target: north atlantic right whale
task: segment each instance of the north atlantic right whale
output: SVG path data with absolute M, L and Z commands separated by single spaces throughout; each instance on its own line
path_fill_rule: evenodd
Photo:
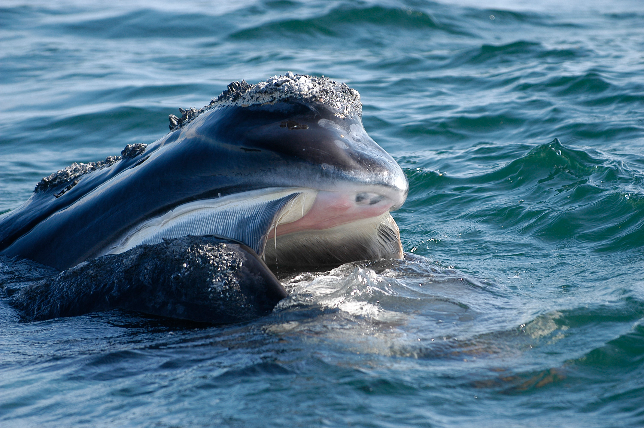
M 407 180 L 398 164 L 366 134 L 361 122 L 362 106 L 357 91 L 329 79 L 288 73 L 254 85 L 235 81 L 205 108 L 182 110 L 182 117 L 170 116 L 170 134 L 149 145 L 139 144 L 127 146 L 120 156 L 89 164 L 75 164 L 42 180 L 26 204 L 0 218 L 0 255 L 9 258 L 28 259 L 59 270 L 65 270 L 103 257 L 124 254 L 144 245 L 156 245 L 190 236 L 211 236 L 242 246 L 243 252 L 274 269 L 278 266 L 301 270 L 353 261 L 403 257 L 398 229 L 389 212 L 401 206 L 408 192 Z

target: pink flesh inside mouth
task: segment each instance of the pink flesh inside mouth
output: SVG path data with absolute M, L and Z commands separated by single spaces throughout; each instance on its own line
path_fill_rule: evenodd
M 298 220 L 287 223 L 280 223 L 279 219 L 269 233 L 268 238 L 304 231 L 329 229 L 338 226 L 360 220 L 379 216 L 390 210 L 395 205 L 392 200 L 384 196 L 374 193 L 363 192 L 358 194 L 332 191 L 319 191 L 310 209 Z

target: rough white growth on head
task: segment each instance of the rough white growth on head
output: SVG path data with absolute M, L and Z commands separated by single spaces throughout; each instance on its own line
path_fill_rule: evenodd
M 128 159 L 132 159 L 146 151 L 147 144 L 138 143 L 136 144 L 128 144 L 121 152 L 121 156 L 108 156 L 104 161 L 84 163 L 75 163 L 44 178 L 36 185 L 35 192 L 40 192 L 55 188 L 63 184 L 68 185 L 63 189 L 54 195 L 57 199 L 78 183 L 78 178 L 93 171 L 109 167 L 124 158 Z
M 212 100 L 210 104 L 201 109 L 180 109 L 182 115 L 181 119 L 170 114 L 170 129 L 175 130 L 188 123 L 205 111 L 222 106 L 235 106 L 246 107 L 257 105 L 271 104 L 281 101 L 301 101 L 321 104 L 328 108 L 337 116 L 341 118 L 354 117 L 362 117 L 362 106 L 359 93 L 345 84 L 334 81 L 329 78 L 295 74 L 289 72 L 284 75 L 271 77 L 265 81 L 250 85 L 244 81 L 231 83 L 223 93 L 217 98 Z

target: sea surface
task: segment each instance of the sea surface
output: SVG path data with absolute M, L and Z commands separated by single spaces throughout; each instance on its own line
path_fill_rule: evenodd
M 41 178 L 74 162 L 98 161 L 119 153 L 126 144 L 151 143 L 168 132 L 168 117 L 182 107 L 203 107 L 232 81 L 256 82 L 287 72 L 327 76 L 359 90 L 364 107 L 365 130 L 400 163 L 411 185 L 407 203 L 393 215 L 400 228 L 406 259 L 350 264 L 326 272 L 306 273 L 286 279 L 290 296 L 270 315 L 250 323 L 218 327 L 188 325 L 118 311 L 27 323 L 0 298 L 0 427 L 644 427 L 644 3 L 640 0 L 506 1 L 259 1 L 156 1 L 2 0 L 0 10 L 0 213 L 19 207 Z

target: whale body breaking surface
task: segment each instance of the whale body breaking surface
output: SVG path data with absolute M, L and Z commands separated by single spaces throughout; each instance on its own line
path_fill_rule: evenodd
M 118 308 L 173 318 L 215 323 L 244 321 L 267 313 L 287 294 L 273 273 L 277 268 L 304 271 L 353 261 L 403 257 L 397 225 L 389 213 L 403 204 L 409 187 L 399 164 L 368 136 L 362 125 L 362 105 L 357 91 L 330 79 L 289 73 L 255 84 L 234 82 L 205 108 L 180 109 L 181 117 L 170 115 L 170 134 L 151 144 L 130 144 L 117 156 L 86 164 L 74 164 L 39 181 L 31 198 L 18 208 L 0 217 L 0 264 L 17 266 L 14 272 L 5 267 L 0 283 L 26 318 L 43 319 Z M 21 263 L 31 264 L 31 278 L 25 281 Z

